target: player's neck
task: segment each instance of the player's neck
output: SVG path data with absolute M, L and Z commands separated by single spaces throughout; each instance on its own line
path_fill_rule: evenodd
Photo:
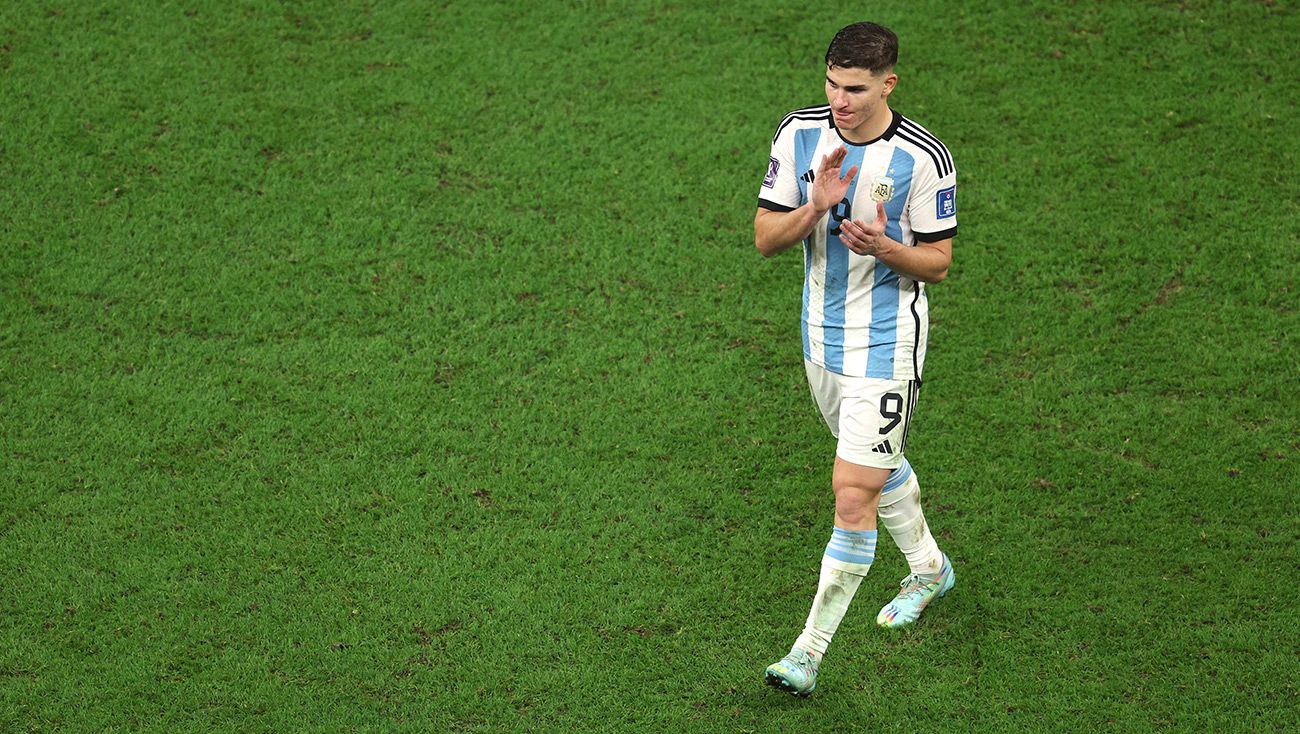
M 884 135 L 893 122 L 893 113 L 888 104 L 884 104 L 869 120 L 851 130 L 839 130 L 841 137 L 850 143 L 862 144 L 874 141 Z

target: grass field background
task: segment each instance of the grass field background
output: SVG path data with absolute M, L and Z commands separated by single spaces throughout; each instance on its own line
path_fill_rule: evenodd
M 1288 731 L 1300 715 L 1298 508 L 1300 198 L 1295 50 L 1300 14 L 1293 2 L 875 4 L 860 11 L 837 4 L 194 2 L 13 2 L 0 11 L 0 731 Z M 804 621 L 831 522 L 830 439 L 809 398 L 800 365 L 798 253 L 764 261 L 752 247 L 752 217 L 773 129 L 787 110 L 821 102 L 821 58 L 835 29 L 867 17 L 895 28 L 903 41 L 894 106 L 944 139 L 958 163 L 960 226 L 950 278 L 931 290 L 933 332 L 922 399 L 909 444 L 932 526 L 958 569 L 958 587 L 912 629 L 888 635 L 870 623 L 907 568 L 887 539 L 826 660 L 816 696 L 800 701 L 762 686 L 762 668 L 785 652 Z

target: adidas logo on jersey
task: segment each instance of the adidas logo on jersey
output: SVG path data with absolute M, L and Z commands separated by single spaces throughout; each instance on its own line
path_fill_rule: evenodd
M 804 181 L 809 183 L 813 183 L 815 178 L 814 171 L 810 169 L 803 174 L 800 178 Z
M 888 455 L 893 453 L 892 447 L 889 441 L 887 440 L 874 447 L 871 451 L 874 453 L 879 453 Z

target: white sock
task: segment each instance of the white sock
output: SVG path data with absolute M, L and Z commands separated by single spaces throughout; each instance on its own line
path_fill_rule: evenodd
M 905 555 L 912 573 L 929 577 L 937 576 L 942 569 L 943 556 L 925 520 L 919 497 L 919 481 L 905 458 L 903 464 L 891 474 L 882 493 L 878 511 L 880 522 L 889 533 L 895 544 Z
M 836 527 L 828 544 L 822 560 L 818 589 L 803 631 L 796 641 L 794 647 L 804 649 L 819 658 L 824 654 L 848 608 L 857 589 L 873 563 L 877 537 L 877 530 L 849 531 Z

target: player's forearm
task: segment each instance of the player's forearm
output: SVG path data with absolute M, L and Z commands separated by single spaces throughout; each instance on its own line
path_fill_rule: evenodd
M 755 219 L 755 244 L 760 253 L 767 257 L 774 255 L 805 239 L 824 215 L 825 211 L 817 211 L 812 202 L 808 202 L 798 208 L 788 212 L 782 212 L 760 209 Z
M 925 283 L 938 283 L 946 277 L 951 261 L 950 251 L 925 243 L 918 243 L 910 248 L 890 239 L 889 246 L 877 251 L 876 258 L 896 272 Z

